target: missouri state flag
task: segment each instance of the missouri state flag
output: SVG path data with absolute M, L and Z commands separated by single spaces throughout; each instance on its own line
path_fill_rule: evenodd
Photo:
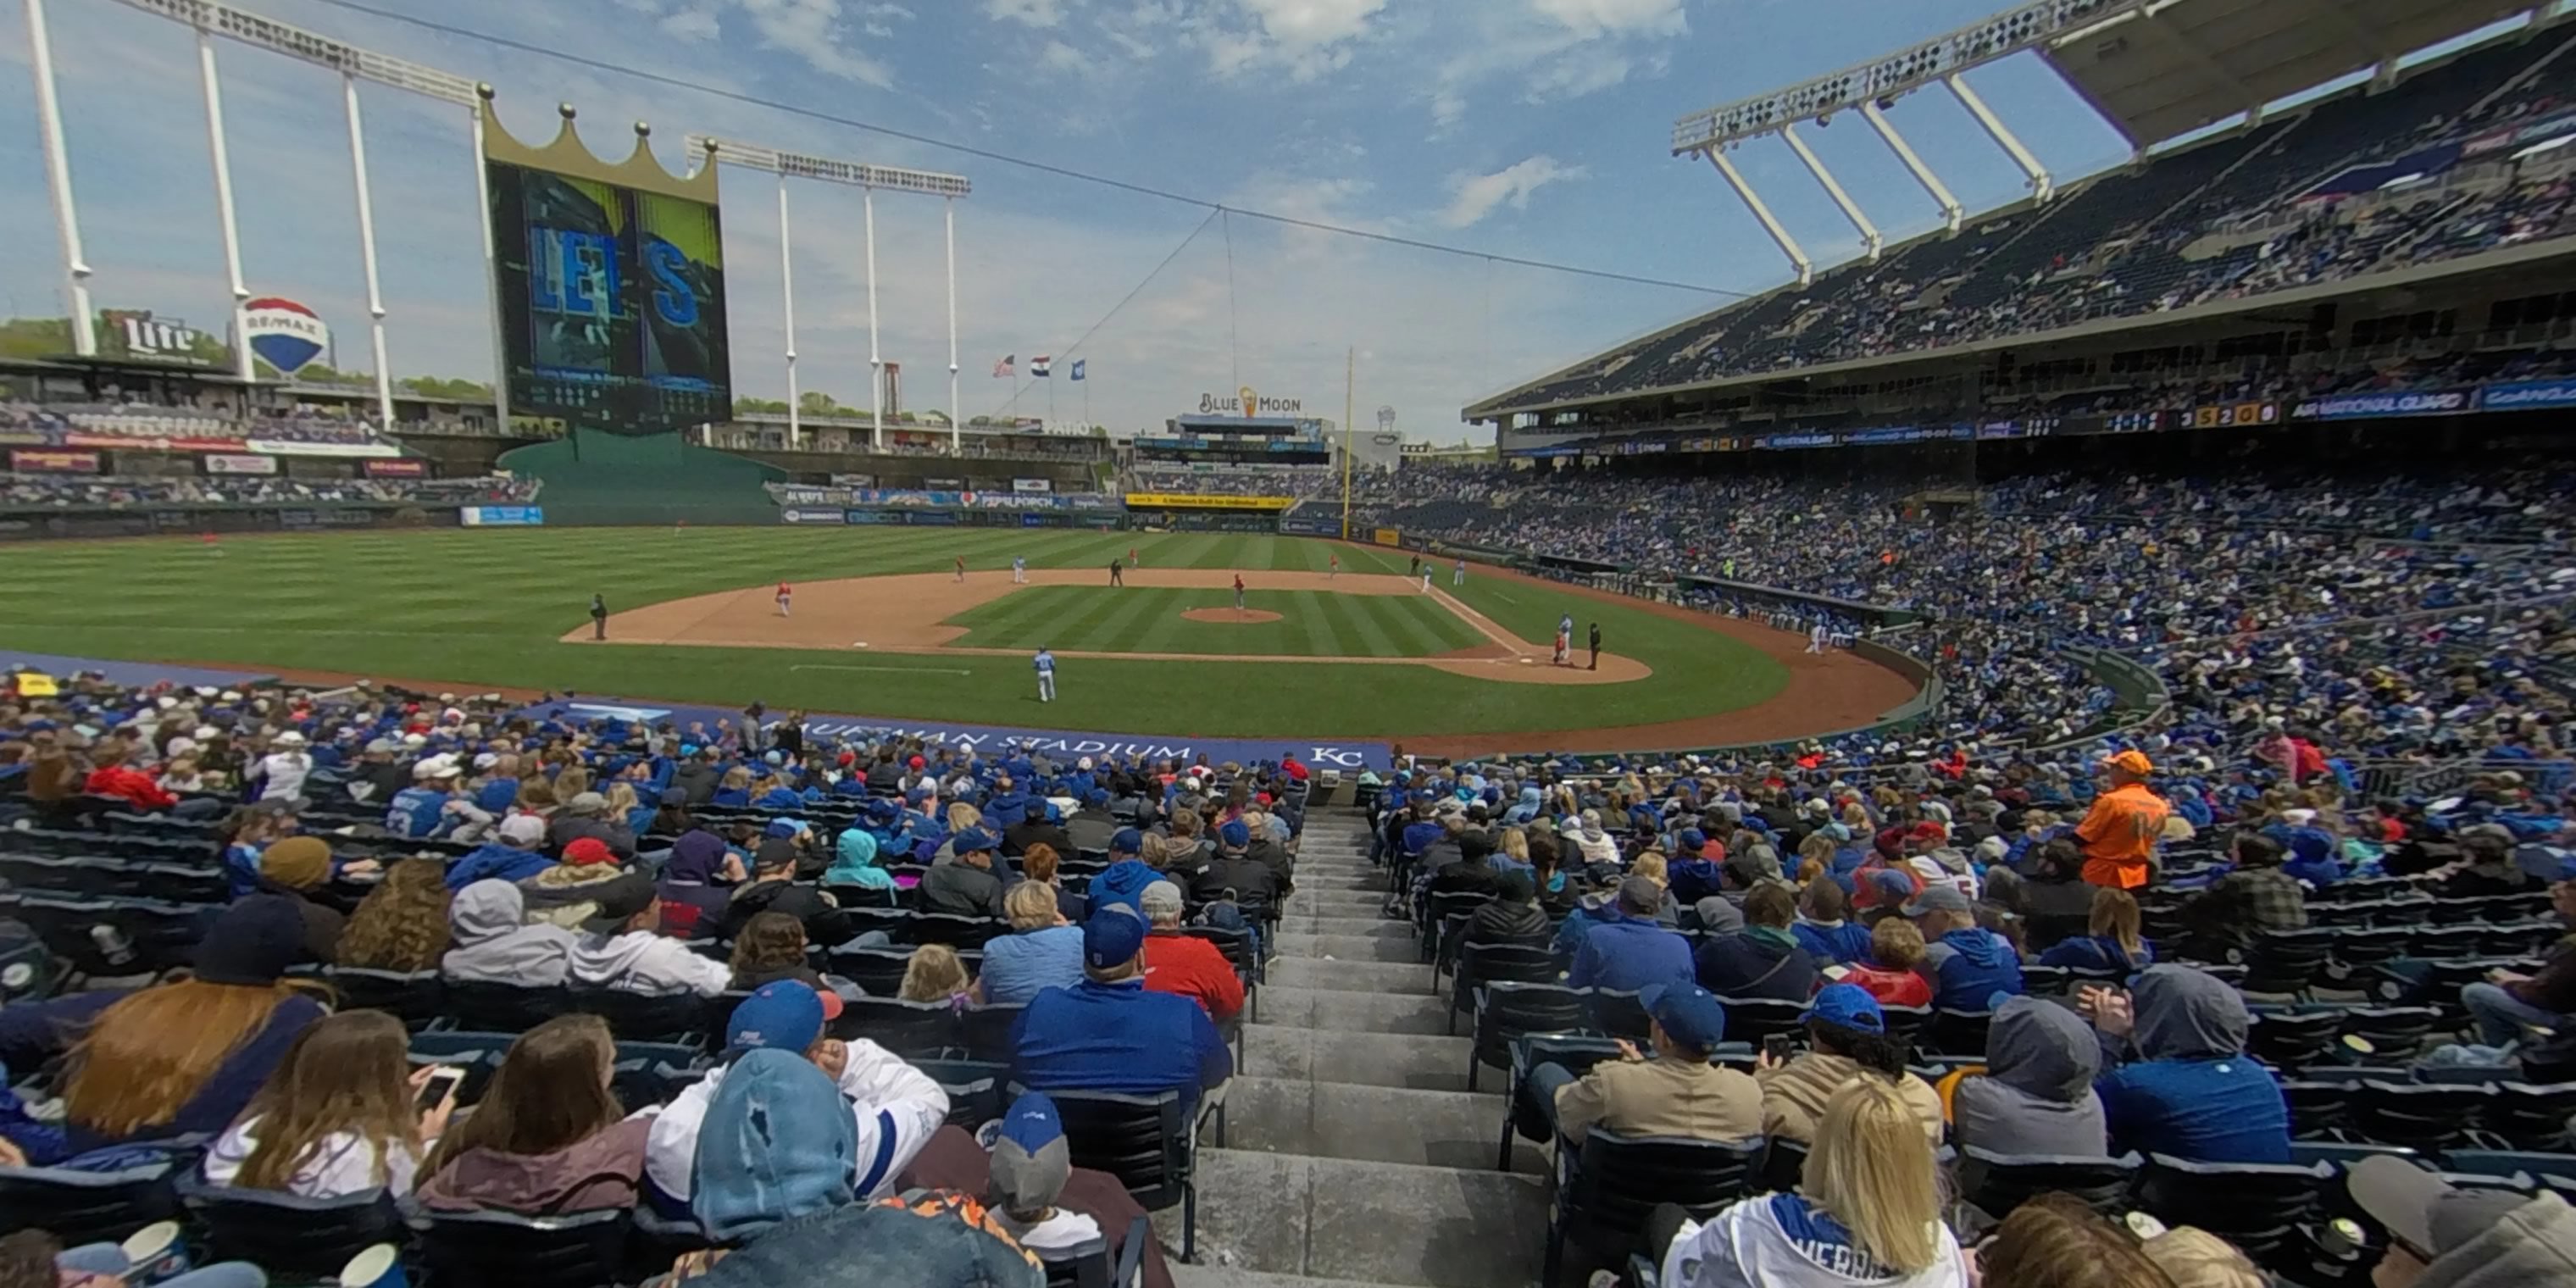
M 1051 374 L 1051 366 L 1052 360 L 1049 355 L 1033 356 L 1030 362 L 1030 374 L 1035 378 L 1049 378 Z
M 1083 381 L 1087 378 L 1086 367 L 1086 360 L 1076 360 L 1070 365 L 1069 378 L 1073 381 Z

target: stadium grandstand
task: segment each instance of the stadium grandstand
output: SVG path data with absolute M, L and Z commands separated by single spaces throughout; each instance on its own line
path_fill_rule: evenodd
M 723 310 L 576 309 L 586 278 L 494 292 L 497 386 L 352 389 L 220 359 L 75 351 L 0 365 L 0 860 L 0 1288 L 405 1288 L 2576 1288 L 2576 458 L 2563 419 L 2576 400 L 2574 26 L 2482 0 L 2041 0 L 1839 73 L 1683 118 L 1672 145 L 1752 205 L 1796 280 L 1469 405 L 1495 446 L 1405 444 L 1390 406 L 1365 441 L 1247 388 L 1125 440 L 1023 419 L 964 421 L 798 399 L 776 404 L 730 398 Z M 650 211 L 665 288 L 722 301 L 711 179 L 593 155 L 566 109 L 555 145 L 490 144 L 492 240 L 613 258 L 624 243 L 561 221 Z M 1990 60 L 2036 55 L 2138 149 L 2109 174 L 2050 175 L 1959 75 Z M 1884 115 L 1916 90 L 1950 92 L 2027 177 L 2027 200 L 1969 212 Z M 1846 112 L 1863 118 L 1941 209 L 1939 232 L 1890 243 L 1795 131 Z M 336 70 L 371 78 L 483 114 L 492 89 L 201 0 L 136 7 Z M 1819 269 L 1728 154 L 1778 137 L 1861 234 L 1861 260 Z M 962 195 L 965 180 L 737 148 L 793 178 Z

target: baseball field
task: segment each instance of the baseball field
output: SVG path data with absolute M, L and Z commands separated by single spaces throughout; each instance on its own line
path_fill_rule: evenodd
M 1473 565 L 1462 585 L 1443 561 L 1426 591 L 1400 551 L 1309 538 L 962 528 L 496 529 L 135 540 L 14 547 L 0 589 L 0 662 L 9 648 L 124 660 L 232 665 L 317 681 L 367 677 L 425 687 L 553 691 L 696 702 L 1068 729 L 1144 729 L 1195 736 L 1380 738 L 1432 752 L 1697 746 L 1798 736 L 1865 725 L 1912 695 L 1904 679 L 1849 654 L 1805 655 L 1801 636 Z M 1029 655 L 1043 645 L 1059 657 L 1059 700 L 1039 705 Z M 607 643 L 594 642 L 587 607 L 594 592 L 610 607 Z M 1553 662 L 1560 616 L 1575 619 L 1571 665 Z M 1597 671 L 1583 644 L 1596 621 L 1605 641 Z M 789 614 L 774 603 L 779 581 L 795 588 Z M 1108 566 L 1136 556 L 1112 587 Z

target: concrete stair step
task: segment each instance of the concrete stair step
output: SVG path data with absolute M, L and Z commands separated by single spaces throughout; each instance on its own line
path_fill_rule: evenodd
M 1228 1148 L 1356 1161 L 1491 1170 L 1502 1128 L 1504 1097 L 1498 1093 L 1402 1089 L 1321 1081 L 1244 1076 L 1232 1080 L 1227 1098 Z M 1545 1172 L 1543 1156 L 1535 1145 L 1515 1139 L 1516 1169 L 1536 1176 Z
M 1277 937 L 1276 951 L 1283 956 L 1383 962 L 1419 962 L 1420 950 L 1410 936 L 1384 937 L 1373 935 L 1327 935 L 1283 929 Z
M 1282 1275 L 1222 1266 L 1192 1266 L 1173 1261 L 1170 1268 L 1176 1288 L 1395 1288 L 1390 1285 L 1367 1284 L 1360 1281 L 1318 1279 L 1300 1275 Z
M 1446 1002 L 1425 992 L 1387 993 L 1304 987 L 1282 987 L 1275 982 L 1260 989 L 1260 1022 L 1265 1025 L 1353 1033 L 1441 1036 Z
M 1446 1288 L 1519 1288 L 1537 1278 L 1547 1219 L 1547 1198 L 1539 1177 L 1480 1170 L 1425 1167 L 1203 1147 L 1197 1158 L 1199 1261 L 1277 1275 L 1301 1275 L 1333 1281 Z M 1177 1205 L 1154 1216 L 1166 1247 L 1179 1244 L 1181 1211 Z
M 1283 933 L 1301 933 L 1321 935 L 1414 939 L 1414 930 L 1409 922 L 1377 915 L 1373 910 L 1357 913 L 1341 910 L 1331 914 L 1298 912 L 1292 908 L 1282 914 L 1280 926 Z
M 1276 989 L 1323 989 L 1430 996 L 1432 967 L 1424 964 L 1327 960 L 1319 958 L 1280 956 L 1269 965 L 1265 992 Z
M 1466 1091 L 1471 1038 L 1341 1032 L 1266 1023 L 1245 1026 L 1243 1067 L 1266 1077 L 1425 1090 Z M 1479 1077 L 1479 1089 L 1501 1091 L 1507 1074 L 1488 1068 Z M 1264 1015 L 1267 1020 L 1269 998 L 1264 998 Z

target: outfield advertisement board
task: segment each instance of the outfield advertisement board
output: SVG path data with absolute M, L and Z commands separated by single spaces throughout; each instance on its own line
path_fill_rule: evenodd
M 2480 392 L 2479 405 L 2482 410 L 2496 411 L 2554 409 L 2576 406 L 2576 380 L 2549 379 L 2497 383 L 2483 386 Z
M 824 509 L 789 507 L 781 510 L 782 521 L 789 524 L 842 524 L 845 520 L 845 512 L 837 509 Z
M 8 453 L 11 471 L 27 473 L 97 473 L 101 471 L 102 457 L 97 451 L 66 451 L 13 449 Z
M 460 508 L 460 522 L 466 526 L 538 526 L 544 523 L 543 508 L 534 506 L 469 506 Z
M 2339 420 L 2452 414 L 2472 409 L 2474 391 L 2465 387 L 2399 392 L 2375 392 L 2330 396 L 2302 401 L 2291 408 L 2291 418 L 2301 420 Z
M 1392 746 L 1383 742 L 1321 742 L 1291 739 L 1217 739 L 1130 733 L 1112 733 L 965 724 L 858 715 L 812 714 L 804 719 L 807 739 L 917 738 L 930 745 L 970 750 L 987 759 L 1022 752 L 1070 761 L 1083 756 L 1121 755 L 1186 762 L 1203 755 L 1212 763 L 1275 761 L 1288 752 L 1316 768 L 1349 771 L 1392 768 Z M 616 719 L 658 726 L 666 722 L 684 730 L 694 723 L 714 728 L 719 720 L 739 719 L 738 710 L 613 698 L 547 703 L 515 713 L 533 719 Z
M 1124 502 L 1130 509 L 1215 509 L 1265 511 L 1285 511 L 1296 503 L 1296 498 L 1288 497 L 1195 494 L 1129 493 L 1124 495 Z

